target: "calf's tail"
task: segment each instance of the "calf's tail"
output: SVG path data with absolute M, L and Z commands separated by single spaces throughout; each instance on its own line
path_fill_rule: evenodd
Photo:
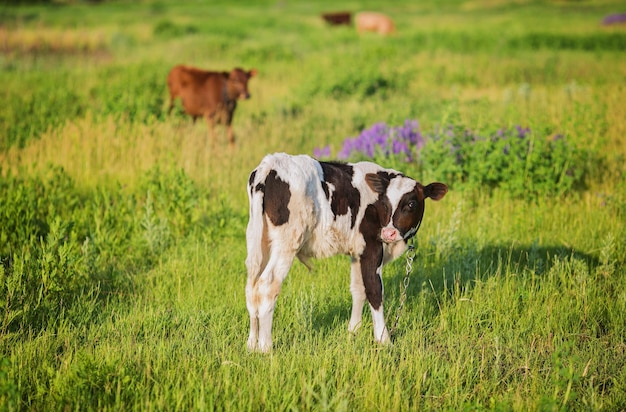
M 269 245 L 267 244 L 266 231 L 267 231 L 265 219 L 263 215 L 263 190 L 256 189 L 259 178 L 258 173 L 253 172 L 248 187 L 249 209 L 249 220 L 246 232 L 247 251 L 246 266 L 248 270 L 248 281 L 254 283 L 262 272 L 267 261 L 267 256 L 269 253 Z

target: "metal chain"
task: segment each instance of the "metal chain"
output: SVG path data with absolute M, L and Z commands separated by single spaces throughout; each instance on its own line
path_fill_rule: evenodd
M 396 314 L 395 321 L 389 332 L 390 335 L 393 336 L 397 328 L 399 320 L 407 295 L 407 290 L 409 285 L 413 262 L 415 255 L 415 247 L 413 244 L 409 244 L 406 253 L 405 276 L 401 285 L 401 292 L 399 305 L 396 310 Z

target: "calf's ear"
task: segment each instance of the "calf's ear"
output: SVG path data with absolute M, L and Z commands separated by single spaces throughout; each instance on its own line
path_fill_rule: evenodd
M 435 183 L 431 183 L 424 187 L 424 196 L 432 199 L 437 201 L 444 197 L 448 190 L 447 185 L 437 182 L 433 182 Z
M 248 73 L 249 77 L 253 77 L 257 75 L 258 73 L 257 69 L 253 69 L 255 68 L 251 69 Z
M 372 190 L 380 194 L 384 194 L 389 184 L 389 180 L 380 176 L 380 175 L 372 173 L 368 173 L 365 177 L 366 182 Z

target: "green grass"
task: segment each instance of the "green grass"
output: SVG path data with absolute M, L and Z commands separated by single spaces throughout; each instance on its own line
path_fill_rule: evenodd
M 211 2 L 104 2 L 4 7 L 0 12 L 0 76 L 3 104 L 0 121 L 0 410 L 622 410 L 626 408 L 626 275 L 626 175 L 624 169 L 626 122 L 623 51 L 626 45 L 624 27 L 600 27 L 602 16 L 621 11 L 619 1 L 504 1 L 395 2 L 388 10 L 399 30 L 393 37 L 358 36 L 353 28 L 328 28 L 318 16 L 321 11 L 379 9 L 378 2 Z M 274 320 L 274 351 L 266 356 L 246 351 L 248 320 L 244 296 L 248 174 L 267 152 L 312 153 L 313 148 L 330 144 L 335 155 L 344 140 L 377 122 L 398 125 L 406 119 L 417 119 L 424 132 L 452 123 L 477 132 L 523 125 L 546 137 L 561 133 L 601 161 L 586 166 L 585 187 L 560 196 L 517 198 L 502 190 L 452 190 L 441 202 L 428 204 L 405 306 L 391 346 L 379 347 L 372 339 L 370 313 L 355 336 L 346 332 L 350 311 L 349 258 L 341 257 L 315 261 L 312 273 L 297 262 L 283 286 Z M 194 125 L 180 110 L 167 117 L 166 72 L 178 62 L 222 70 L 238 66 L 260 70 L 250 83 L 252 98 L 240 104 L 234 119 L 237 146 L 229 149 L 223 128 L 211 142 L 203 122 Z M 391 324 L 400 296 L 405 263 L 402 257 L 384 270 L 386 317 Z M 432 171 L 399 164 L 424 183 L 442 178 Z

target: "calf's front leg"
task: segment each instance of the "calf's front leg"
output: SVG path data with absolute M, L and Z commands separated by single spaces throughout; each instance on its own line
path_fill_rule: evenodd
M 348 327 L 349 332 L 353 333 L 357 331 L 361 325 L 363 309 L 366 297 L 365 289 L 361 272 L 361 267 L 359 259 L 352 258 L 351 267 L 351 278 L 350 289 L 352 296 L 352 309 L 351 316 Z
M 365 294 L 371 309 L 375 341 L 382 343 L 387 343 L 391 340 L 385 323 L 383 307 L 383 293 L 382 270 L 383 265 L 382 246 L 379 248 L 371 247 L 368 254 L 366 247 L 366 252 L 361 258 L 361 270 Z

